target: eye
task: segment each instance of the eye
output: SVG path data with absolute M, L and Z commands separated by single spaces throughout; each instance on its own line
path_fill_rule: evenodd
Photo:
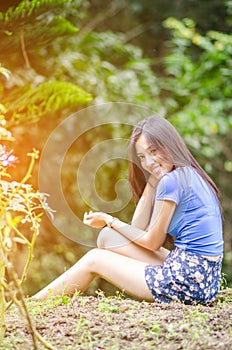
M 144 161 L 145 157 L 144 155 L 137 155 L 139 159 L 141 162 Z
M 150 150 L 150 154 L 153 155 L 155 155 L 157 151 L 158 150 L 154 148 Z

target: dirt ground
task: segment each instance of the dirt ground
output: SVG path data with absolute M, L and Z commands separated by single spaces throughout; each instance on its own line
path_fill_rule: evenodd
M 217 301 L 210 306 L 189 306 L 178 303 L 165 304 L 141 302 L 123 296 L 119 293 L 113 297 L 106 297 L 102 294 L 94 296 L 77 296 L 73 298 L 61 297 L 54 299 L 49 299 L 45 302 L 28 300 L 27 304 L 34 324 L 37 330 L 50 345 L 50 349 L 61 350 L 79 349 L 84 350 L 148 350 L 152 349 L 173 350 L 181 349 L 188 350 L 210 350 L 214 349 L 227 350 L 232 350 L 232 290 L 221 292 Z M 0 348 L 2 350 L 14 349 L 21 350 L 45 349 L 44 345 L 38 340 L 34 346 L 27 322 L 13 305 L 8 311 L 6 317 L 7 327 L 5 337 Z

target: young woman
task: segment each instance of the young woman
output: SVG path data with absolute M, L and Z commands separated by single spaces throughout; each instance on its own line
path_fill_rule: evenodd
M 185 303 L 206 303 L 211 302 L 216 298 L 220 285 L 223 247 L 221 210 L 216 186 L 212 180 L 199 165 L 190 152 L 174 127 L 163 117 L 153 116 L 142 121 L 134 128 L 130 141 L 130 180 L 134 196 L 138 197 L 138 203 L 131 224 L 127 224 L 116 218 L 102 212 L 88 213 L 84 214 L 84 223 L 93 227 L 102 228 L 98 237 L 97 244 L 98 248 L 92 249 L 67 271 L 33 297 L 42 299 L 46 297 L 51 289 L 52 294 L 72 294 L 76 291 L 85 291 L 95 277 L 101 277 L 127 293 L 142 300 L 168 302 L 172 300 L 178 300 Z M 174 237 L 174 248 L 171 252 L 163 247 L 167 234 Z

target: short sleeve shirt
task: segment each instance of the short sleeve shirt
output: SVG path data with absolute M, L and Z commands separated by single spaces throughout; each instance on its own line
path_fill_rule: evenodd
M 201 176 L 191 167 L 182 167 L 174 170 L 164 175 L 158 184 L 156 189 L 155 200 L 169 200 L 176 203 L 176 208 L 168 229 L 168 233 L 175 237 L 175 246 L 185 250 L 194 252 L 199 254 L 215 256 L 223 253 L 222 222 L 220 208 L 215 195 L 209 186 Z

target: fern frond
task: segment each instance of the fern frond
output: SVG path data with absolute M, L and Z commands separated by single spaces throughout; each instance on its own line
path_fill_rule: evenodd
M 72 0 L 33 0 L 29 2 L 23 1 L 15 8 L 10 8 L 4 13 L 0 13 L 0 54 L 3 58 L 2 60 L 4 63 L 4 59 L 7 55 L 21 50 L 21 36 L 23 31 L 24 40 L 27 52 L 36 48 L 43 46 L 65 35 L 71 35 L 78 32 L 76 26 L 62 16 L 62 5 L 72 2 Z
M 8 100 L 4 101 L 7 108 L 6 116 L 8 120 L 8 126 L 16 126 L 14 125 L 36 122 L 44 116 L 49 114 L 51 115 L 55 112 L 67 108 L 72 108 L 81 105 L 86 105 L 93 97 L 78 86 L 68 82 L 51 81 L 49 82 L 45 82 L 36 87 L 32 88 L 28 86 L 26 92 L 24 85 L 23 91 L 19 88 L 12 93 L 12 96 L 8 96 Z
M 5 22 L 6 23 L 7 23 L 29 17 L 30 16 L 35 12 L 39 10 L 41 7 L 46 6 L 56 6 L 60 4 L 69 3 L 74 1 L 72 0 L 33 0 L 29 1 L 25 0 L 22 0 L 15 8 L 13 7 L 9 7 L 7 11 L 5 13 L 1 12 L 0 13 L 0 20 Z

